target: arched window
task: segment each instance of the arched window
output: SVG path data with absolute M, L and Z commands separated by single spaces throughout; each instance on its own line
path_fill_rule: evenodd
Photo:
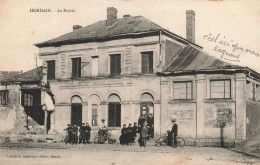
M 81 126 L 82 122 L 82 99 L 78 96 L 73 96 L 71 99 L 71 125 L 74 125 Z
M 119 96 L 115 94 L 113 94 L 109 96 L 108 101 L 108 127 L 121 127 L 121 106 L 120 102 L 121 100 Z
M 89 105 L 88 103 L 88 105 L 90 110 L 90 113 L 89 113 L 91 117 L 91 119 L 89 116 L 89 120 L 91 120 L 91 125 L 93 126 L 97 126 L 99 121 L 102 119 L 99 118 L 100 112 L 100 104 L 101 100 L 99 96 L 95 94 L 94 94 L 90 96 L 88 100 Z
M 153 102 L 154 98 L 153 97 L 150 93 L 143 93 L 141 96 L 140 101 L 143 102 Z

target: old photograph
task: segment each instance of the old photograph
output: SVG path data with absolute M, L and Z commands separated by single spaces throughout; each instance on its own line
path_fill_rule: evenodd
M 217 165 L 260 164 L 260 17 L 260 0 L 142 0 L 78 0 L 74 1 L 62 0 L 0 0 L 0 165 L 19 164 L 32 164 L 43 165 L 47 164 L 124 165 L 165 165 L 193 164 Z

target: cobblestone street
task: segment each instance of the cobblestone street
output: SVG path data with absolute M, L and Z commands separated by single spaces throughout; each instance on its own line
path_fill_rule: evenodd
M 0 164 L 38 164 L 38 165 L 45 164 L 103 164 L 153 164 L 259 164 L 260 160 L 255 158 L 231 151 L 231 150 L 221 148 L 205 147 L 190 147 L 186 146 L 182 148 L 161 147 L 149 146 L 145 148 L 139 148 L 139 146 L 122 146 L 117 144 L 111 145 L 107 144 L 101 145 L 102 144 L 78 145 L 65 145 L 61 143 L 54 144 L 50 144 L 40 147 L 40 145 L 36 146 L 38 148 L 26 148 L 26 146 L 9 148 L 10 147 L 1 147 L 1 160 Z

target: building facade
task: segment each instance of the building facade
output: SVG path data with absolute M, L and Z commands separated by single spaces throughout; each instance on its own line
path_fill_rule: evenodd
M 39 49 L 39 54 L 43 60 L 43 82 L 48 85 L 55 101 L 55 110 L 51 115 L 53 119 L 51 128 L 61 134 L 66 134 L 63 130 L 67 124 L 78 125 L 82 123 L 89 123 L 92 128 L 92 135 L 96 133 L 101 119 L 105 119 L 109 129 L 113 129 L 113 134 L 118 137 L 123 124 L 137 122 L 140 115 L 153 114 L 155 136 L 160 136 L 171 128 L 171 119 L 176 118 L 179 125 L 179 135 L 185 137 L 190 145 L 220 145 L 220 139 L 231 145 L 242 143 L 251 135 L 254 139 L 258 131 L 259 122 L 254 122 L 249 119 L 252 113 L 259 113 L 257 100 L 259 91 L 259 74 L 249 69 L 223 62 L 203 52 L 201 47 L 195 44 L 195 11 L 187 11 L 187 40 L 163 28 L 143 17 L 126 15 L 122 19 L 117 19 L 117 10 L 113 7 L 107 9 L 107 20 L 101 21 L 85 27 L 78 25 L 73 25 L 73 31 L 57 38 L 44 42 L 36 44 Z M 248 100 L 248 88 L 253 90 L 253 102 Z

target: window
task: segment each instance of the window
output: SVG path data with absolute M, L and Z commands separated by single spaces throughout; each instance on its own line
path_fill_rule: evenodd
M 229 80 L 211 80 L 210 83 L 210 98 L 214 98 L 212 99 L 218 98 L 216 99 L 220 98 L 229 99 L 231 98 L 231 81 Z
M 115 55 L 110 55 L 110 75 L 113 76 L 120 75 L 121 71 L 121 55 L 119 54 L 113 54 Z
M 8 91 L 7 90 L 4 90 L 0 91 L 0 104 L 2 105 L 6 105 L 8 102 Z
M 98 56 L 94 56 L 92 57 L 91 68 L 91 76 L 98 76 Z
M 55 79 L 55 60 L 51 60 L 53 61 L 47 61 L 47 78 L 48 80 L 53 79 Z
M 118 95 L 114 94 L 111 94 L 108 99 L 109 104 L 108 105 L 108 127 L 121 127 L 121 106 L 120 102 L 121 100 Z
M 173 91 L 174 95 L 174 99 L 192 99 L 192 82 L 174 82 L 173 87 L 174 85 Z
M 109 106 L 108 111 L 109 109 L 108 118 L 108 127 L 121 127 L 121 104 L 119 103 L 109 103 Z
M 98 121 L 97 116 L 98 118 L 97 109 L 97 104 L 92 104 L 92 126 L 97 126 L 98 125 L 97 122 Z
M 153 52 L 145 52 L 141 53 L 142 55 L 142 65 L 141 63 L 142 67 L 142 73 L 153 73 Z
M 72 58 L 72 78 L 76 78 L 81 77 L 81 58 Z
M 260 85 L 256 84 L 256 101 L 260 101 Z
M 32 94 L 25 93 L 24 95 L 23 93 L 23 101 L 22 105 L 27 107 L 31 107 L 35 104 L 33 104 L 33 99 L 34 99 Z

